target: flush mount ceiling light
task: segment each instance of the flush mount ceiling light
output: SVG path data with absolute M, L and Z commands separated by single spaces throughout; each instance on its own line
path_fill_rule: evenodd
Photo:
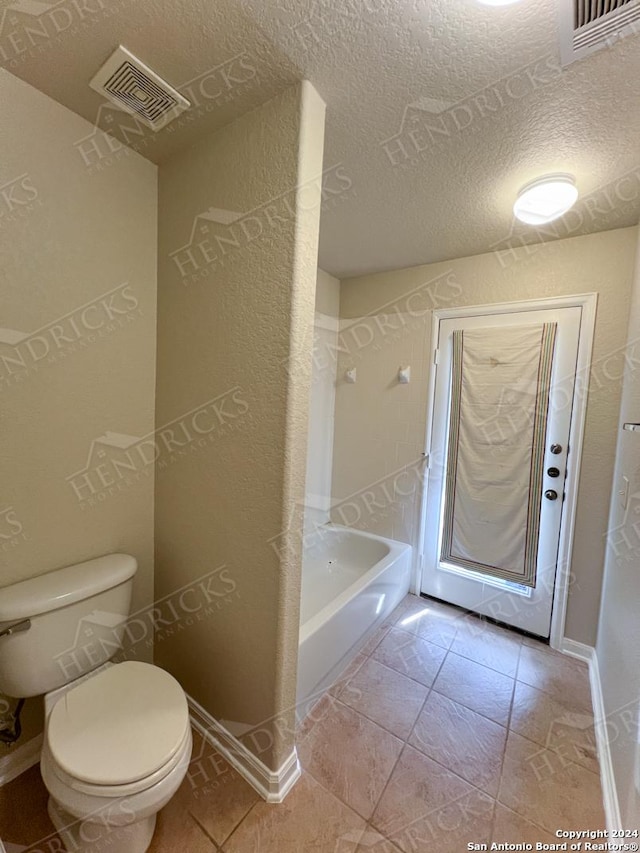
M 541 225 L 552 221 L 558 218 L 568 211 L 575 203 L 578 197 L 578 193 L 573 176 L 566 174 L 553 174 L 535 180 L 527 184 L 520 190 L 513 209 L 514 215 L 522 222 L 533 225 Z

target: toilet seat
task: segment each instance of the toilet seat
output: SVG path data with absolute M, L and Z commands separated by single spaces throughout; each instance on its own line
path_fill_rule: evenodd
M 178 682 L 167 672 L 153 665 L 134 661 L 125 661 L 102 671 L 63 694 L 52 708 L 47 721 L 46 745 L 55 775 L 76 789 L 98 796 L 121 796 L 150 787 L 165 776 L 179 763 L 190 732 L 188 707 L 185 695 Z
M 47 741 L 43 744 L 42 757 L 42 765 L 46 767 L 48 774 L 52 774 L 60 782 L 74 791 L 94 797 L 101 797 L 109 799 L 127 797 L 140 793 L 152 787 L 167 777 L 180 765 L 187 765 L 191 756 L 192 739 L 189 727 L 185 732 L 183 743 L 169 761 L 153 774 L 131 783 L 111 785 L 98 785 L 84 782 L 65 772 L 56 762 L 52 755 Z
M 183 782 L 191 755 L 192 743 L 191 730 L 189 729 L 181 761 L 159 781 L 135 793 L 110 797 L 102 795 L 100 787 L 94 790 L 87 786 L 88 791 L 81 791 L 76 788 L 76 779 L 71 786 L 61 779 L 62 771 L 54 766 L 45 739 L 40 767 L 43 780 L 52 800 L 68 814 L 81 821 L 106 823 L 110 826 L 129 826 L 135 816 L 134 822 L 155 820 L 155 816 L 170 800 Z

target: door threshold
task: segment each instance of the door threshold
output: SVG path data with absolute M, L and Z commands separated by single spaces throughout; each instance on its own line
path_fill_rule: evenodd
M 530 639 L 533 639 L 545 645 L 549 646 L 550 642 L 549 638 L 542 637 L 526 630 L 508 624 L 489 616 L 477 613 L 464 607 L 424 593 L 420 593 L 419 597 L 427 601 L 433 601 L 456 609 L 462 613 L 475 618 L 482 622 L 486 622 L 509 631 Z

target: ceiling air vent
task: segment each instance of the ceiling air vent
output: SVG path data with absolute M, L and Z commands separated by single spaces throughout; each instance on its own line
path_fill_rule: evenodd
M 90 87 L 107 98 L 118 107 L 138 117 L 147 125 L 157 132 L 184 111 L 190 107 L 190 103 L 176 90 L 127 50 L 120 45 L 89 83 Z
M 560 5 L 561 21 L 561 48 L 562 64 L 567 65 L 595 51 L 609 46 L 620 38 L 640 32 L 640 0 L 562 0 Z

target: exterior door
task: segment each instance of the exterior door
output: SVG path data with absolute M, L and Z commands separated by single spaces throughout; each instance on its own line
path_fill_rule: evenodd
M 423 551 L 422 592 L 543 637 L 549 637 L 556 575 L 582 308 L 570 307 L 493 314 L 489 305 L 486 313 L 440 321 L 438 330 Z

